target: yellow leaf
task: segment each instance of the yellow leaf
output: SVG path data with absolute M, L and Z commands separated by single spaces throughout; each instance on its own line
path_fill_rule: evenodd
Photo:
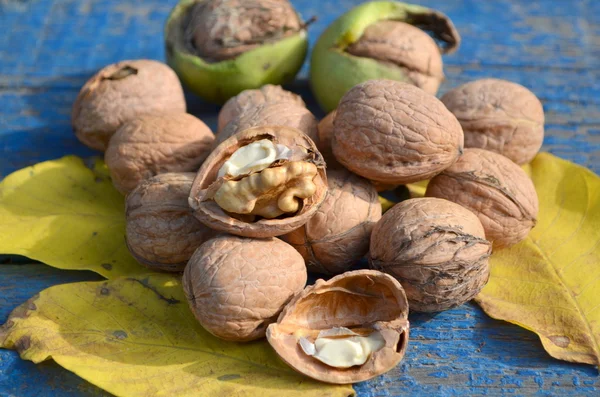
M 108 278 L 138 273 L 143 269 L 128 252 L 124 240 L 125 230 L 124 197 L 113 188 L 104 164 L 98 159 L 90 170 L 81 159 L 74 156 L 68 156 L 61 159 L 44 162 L 16 171 L 5 178 L 0 185 L 0 253 L 23 255 L 61 269 L 92 270 Z
M 589 170 L 546 153 L 538 155 L 527 169 L 533 180 L 541 203 L 537 226 L 532 230 L 526 240 L 508 249 L 495 251 L 491 258 L 492 271 L 489 282 L 475 300 L 491 317 L 517 324 L 538 334 L 545 348 L 551 356 L 564 360 L 599 365 L 600 358 L 600 178 Z
M 424 197 L 425 195 L 426 190 L 429 180 L 424 180 L 426 181 L 421 181 L 409 184 L 406 185 L 409 191 L 411 199 L 412 198 L 417 198 Z
M 183 293 L 179 278 L 169 275 L 155 274 L 147 276 L 123 278 L 102 282 L 86 282 L 50 287 L 15 310 L 0 331 L 0 346 L 18 350 L 22 358 L 38 363 L 52 357 L 58 364 L 96 385 L 118 396 L 257 396 L 261 397 L 304 396 L 347 396 L 355 394 L 351 386 L 335 386 L 323 384 L 298 374 L 281 361 L 265 341 L 244 344 L 221 341 L 208 333 L 198 324 L 189 309 Z

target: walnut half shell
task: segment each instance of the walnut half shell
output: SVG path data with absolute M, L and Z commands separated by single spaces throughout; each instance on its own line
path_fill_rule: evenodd
M 316 212 L 326 196 L 327 190 L 327 183 L 324 160 L 311 139 L 301 131 L 290 127 L 278 126 L 263 126 L 249 129 L 234 135 L 217 146 L 199 170 L 190 192 L 189 203 L 194 210 L 195 217 L 211 228 L 240 236 L 262 238 L 283 235 L 304 225 Z M 265 146 L 265 142 L 278 148 L 283 148 L 285 156 L 276 158 L 260 168 L 238 168 L 244 172 L 234 175 L 222 173 L 229 160 L 237 159 L 240 150 L 254 144 Z
M 314 379 L 328 383 L 345 384 L 363 381 L 389 371 L 399 363 L 405 354 L 409 331 L 407 299 L 401 285 L 391 276 L 372 270 L 358 270 L 344 273 L 327 281 L 321 279 L 298 294 L 287 304 L 276 322 L 267 328 L 267 339 L 280 357 L 295 370 Z M 310 347 L 325 334 L 333 338 L 376 336 L 381 341 L 380 345 L 369 354 L 363 364 L 342 367 L 330 365 L 310 354 Z

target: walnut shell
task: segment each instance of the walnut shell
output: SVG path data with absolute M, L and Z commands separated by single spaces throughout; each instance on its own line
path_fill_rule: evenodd
M 144 114 L 153 114 L 171 112 L 186 112 L 186 104 L 182 87 L 178 78 L 174 71 L 165 64 L 151 60 L 128 60 L 106 66 L 87 81 L 80 91 L 73 105 L 71 118 L 72 126 L 78 139 L 90 148 L 105 151 L 111 137 L 124 122 Z
M 334 125 L 333 122 L 337 111 L 333 110 L 324 118 L 319 122 L 317 127 L 318 135 L 317 146 L 319 150 L 323 156 L 326 162 L 328 167 L 340 167 L 339 163 L 338 163 L 333 154 L 332 147 L 332 141 Z
M 111 139 L 105 154 L 105 161 L 110 173 L 114 185 L 120 192 L 125 194 L 131 191 L 143 180 L 158 174 L 168 172 L 196 172 L 209 153 L 214 139 L 214 135 L 206 124 L 192 115 L 185 113 L 171 113 L 159 115 L 146 115 L 131 120 L 123 124 Z
M 430 178 L 454 163 L 462 152 L 463 144 L 463 135 L 461 127 L 456 119 L 437 98 L 412 85 L 390 80 L 370 80 L 354 87 L 344 95 L 339 104 L 334 121 L 334 131 L 332 145 L 334 155 L 341 164 L 353 172 L 371 180 L 392 185 L 405 184 Z
M 426 193 L 427 196 L 444 198 L 459 204 L 469 209 L 476 214 L 483 225 L 487 238 L 493 242 L 495 248 L 507 247 L 515 244 L 524 239 L 535 225 L 539 208 L 538 197 L 532 181 L 520 167 L 507 158 L 499 154 L 481 149 L 466 149 L 463 155 L 455 164 L 429 182 Z
M 303 27 L 298 15 L 288 0 L 204 0 L 194 5 L 186 34 L 196 51 L 205 61 L 216 62 L 235 58 L 245 52 L 263 45 L 297 34 Z
M 432 37 L 419 28 L 407 23 L 391 20 L 382 20 L 368 26 L 359 40 L 349 46 L 345 51 L 351 55 L 374 59 L 404 69 L 407 77 L 408 82 L 422 89 L 426 92 L 435 95 L 444 77 L 441 51 Z
M 324 201 L 317 212 L 305 225 L 282 237 L 302 254 L 307 264 L 308 270 L 326 274 L 340 274 L 347 270 L 364 256 L 368 251 L 371 232 L 375 224 L 381 217 L 382 210 L 375 187 L 368 181 L 345 170 L 328 170 L 328 191 Z
M 544 136 L 544 111 L 541 102 L 531 91 L 521 85 L 508 81 L 496 79 L 482 79 L 465 84 L 454 89 L 445 94 L 441 99 L 446 106 L 457 118 L 462 126 L 465 138 L 465 147 L 486 149 L 504 155 L 519 165 L 530 162 L 541 148 Z
M 401 285 L 389 275 L 373 270 L 359 270 L 345 273 L 332 278 L 328 282 L 320 279 L 313 285 L 307 287 L 299 293 L 285 306 L 276 323 L 271 324 L 267 330 L 267 339 L 279 356 L 295 370 L 314 379 L 329 383 L 344 384 L 367 380 L 390 370 L 401 361 L 405 353 L 409 335 L 408 308 L 406 297 Z M 321 330 L 330 329 L 334 327 L 379 331 L 385 339 L 385 346 L 380 350 L 373 353 L 363 365 L 342 369 L 329 366 L 305 354 L 298 345 L 298 337 L 306 335 L 309 339 Z
M 316 144 L 318 141 L 318 122 L 314 115 L 305 107 L 285 102 L 279 103 L 267 103 L 254 107 L 249 107 L 228 123 L 225 128 L 218 133 L 216 137 L 215 146 L 237 133 L 253 127 L 273 125 L 277 125 L 295 128 L 303 132 L 311 138 Z
M 385 213 L 372 231 L 369 263 L 372 267 L 390 274 L 399 280 L 406 292 L 411 310 L 426 312 L 433 312 L 445 310 L 461 305 L 474 297 L 488 281 L 490 271 L 488 261 L 491 251 L 491 243 L 485 239 L 484 229 L 477 217 L 467 209 L 449 201 L 435 198 L 417 198 L 400 202 Z
M 227 235 L 222 235 L 206 242 L 196 250 L 185 270 L 182 283 L 189 305 L 196 318 L 207 331 L 220 338 L 231 341 L 249 341 L 264 337 L 267 326 L 276 320 L 277 316 L 293 295 L 301 291 L 307 280 L 307 274 L 303 258 L 291 246 L 278 239 L 250 239 Z
M 218 118 L 218 131 L 222 131 L 229 122 L 241 114 L 245 109 L 258 107 L 266 103 L 288 103 L 295 106 L 306 107 L 305 103 L 300 96 L 284 89 L 278 85 L 267 84 L 259 89 L 250 89 L 242 91 L 241 93 L 231 98 L 224 104 L 219 113 Z
M 282 126 L 264 126 L 245 130 L 229 138 L 216 147 L 203 164 L 198 172 L 190 193 L 189 202 L 191 207 L 195 210 L 194 214 L 201 222 L 214 229 L 241 236 L 262 238 L 283 235 L 302 226 L 314 215 L 325 198 L 327 190 L 327 180 L 325 172 L 325 164 L 313 141 L 305 134 L 296 129 Z M 217 177 L 218 171 L 228 158 L 238 149 L 251 143 L 265 138 L 276 144 L 284 145 L 296 152 L 300 153 L 302 161 L 314 164 L 317 168 L 317 173 L 312 181 L 316 186 L 316 192 L 309 198 L 302 200 L 300 209 L 294 214 L 272 219 L 261 218 L 249 221 L 226 212 L 214 201 L 214 193 L 225 183 L 226 177 Z M 277 162 L 271 166 L 280 166 L 282 162 Z
M 183 271 L 187 262 L 197 248 L 204 242 L 218 233 L 205 226 L 194 217 L 191 209 L 188 204 L 188 196 L 196 173 L 164 173 L 144 181 L 127 196 L 126 205 L 126 240 L 129 250 L 138 262 L 153 270 L 159 270 L 179 272 Z

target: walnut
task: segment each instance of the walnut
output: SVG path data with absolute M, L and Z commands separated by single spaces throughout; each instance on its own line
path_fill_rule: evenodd
M 195 173 L 164 173 L 151 178 L 144 181 L 127 196 L 126 205 L 126 242 L 131 253 L 140 263 L 153 270 L 159 270 L 181 272 L 194 252 L 203 242 L 216 235 L 216 232 L 195 219 L 187 201 Z
M 218 131 L 222 131 L 229 122 L 241 114 L 245 109 L 257 107 L 267 103 L 288 103 L 295 106 L 306 107 L 305 103 L 300 96 L 284 89 L 281 86 L 268 84 L 258 89 L 253 89 L 245 90 L 228 100 L 221 109 L 218 116 Z
M 485 239 L 483 227 L 477 217 L 467 209 L 449 201 L 435 198 L 417 198 L 400 202 L 385 213 L 372 231 L 369 263 L 372 267 L 390 274 L 399 280 L 406 292 L 411 310 L 430 312 L 446 310 L 461 305 L 474 297 L 488 281 L 490 271 L 488 261 L 491 251 L 491 243 Z
M 375 189 L 370 182 L 347 171 L 342 169 L 328 171 L 328 192 L 322 205 L 313 217 L 302 227 L 281 237 L 296 248 L 303 256 L 309 270 L 326 274 L 339 274 L 347 270 L 364 256 L 368 251 L 371 232 L 375 224 L 381 217 L 382 209 Z
M 311 55 L 310 76 L 311 88 L 320 106 L 327 112 L 334 110 L 346 92 L 356 85 L 372 79 L 389 79 L 416 85 L 431 94 L 435 94 L 443 77 L 441 53 L 452 53 L 460 45 L 460 36 L 449 18 L 441 12 L 416 5 L 389 1 L 370 1 L 359 5 L 348 11 L 329 26 L 319 38 L 315 45 Z
M 284 309 L 275 323 L 268 326 L 267 339 L 276 352 L 286 363 L 299 372 L 312 378 L 328 383 L 345 384 L 367 380 L 390 370 L 400 362 L 405 354 L 409 331 L 407 299 L 401 285 L 391 277 L 381 272 L 370 270 L 359 270 L 341 274 L 327 281 L 319 280 L 294 296 Z
M 539 207 L 537 194 L 532 181 L 520 167 L 502 155 L 481 149 L 466 149 L 463 156 L 452 166 L 431 180 L 426 191 L 427 196 L 444 198 L 459 204 L 473 211 L 479 218 L 484 227 L 487 238 L 493 242 L 495 248 L 507 247 L 515 244 L 524 239 L 535 225 Z
M 110 172 L 113 183 L 118 190 L 125 194 L 131 191 L 143 180 L 158 174 L 168 172 L 180 172 L 197 171 L 200 166 L 209 153 L 214 140 L 214 136 L 209 128 L 202 121 L 187 113 L 169 113 L 171 114 L 148 115 L 133 119 L 123 124 L 111 139 L 105 154 L 105 161 Z
M 195 251 L 185 270 L 182 283 L 190 308 L 200 323 L 207 331 L 220 338 L 231 341 L 250 341 L 264 337 L 267 326 L 275 320 L 287 302 L 306 285 L 307 274 L 303 258 L 290 246 L 279 239 L 250 239 L 227 235 L 223 235 L 207 241 Z
M 190 194 L 189 202 L 199 220 L 211 228 L 246 237 L 272 237 L 285 234 L 303 225 L 314 215 L 326 196 L 327 186 L 323 159 L 312 140 L 307 135 L 296 129 L 282 126 L 266 126 L 248 129 L 229 138 L 220 144 L 210 155 L 199 170 Z
M 504 155 L 519 165 L 530 162 L 541 148 L 544 136 L 544 113 L 542 104 L 536 96 L 526 88 L 516 83 L 497 79 L 482 79 L 465 84 L 454 89 L 445 94 L 441 99 L 446 106 L 457 118 L 462 126 L 465 137 L 465 147 L 486 149 Z
M 267 84 L 282 84 L 292 81 L 304 62 L 308 50 L 307 27 L 308 23 L 303 22 L 288 0 L 187 0 L 178 2 L 171 12 L 165 27 L 165 42 L 167 63 L 172 66 L 186 86 L 206 100 L 222 104 L 230 98 L 247 89 L 258 89 Z
M 374 59 L 392 67 L 397 67 L 405 73 L 405 82 L 412 84 L 422 89 L 426 92 L 435 95 L 444 77 L 441 51 L 432 37 L 419 28 L 404 22 L 389 20 L 383 20 L 368 26 L 359 40 L 348 47 L 345 52 L 355 56 Z
M 456 119 L 437 98 L 411 85 L 389 80 L 371 80 L 354 87 L 344 95 L 336 111 L 332 144 L 334 155 L 341 164 L 353 172 L 364 177 L 383 184 L 394 185 L 410 183 L 430 178 L 454 163 L 462 152 L 463 144 L 463 135 L 461 127 Z
M 237 133 L 253 127 L 276 125 L 296 128 L 309 136 L 315 143 L 319 142 L 318 131 L 318 122 L 314 115 L 305 107 L 287 102 L 279 102 L 277 103 L 266 103 L 256 106 L 249 107 L 235 117 L 217 134 L 215 144 L 219 144 L 228 138 Z
M 151 60 L 129 60 L 106 66 L 84 84 L 73 106 L 71 118 L 72 126 L 78 139 L 90 148 L 105 151 L 111 137 L 124 122 L 145 114 L 153 114 L 171 112 L 186 112 L 186 104 L 182 87 L 174 71 L 167 66 L 159 62 Z
M 323 156 L 329 168 L 339 168 L 340 166 L 333 154 L 331 142 L 332 141 L 334 125 L 333 123 L 336 114 L 335 110 L 333 110 L 322 119 L 318 124 L 318 130 L 317 128 L 318 135 L 317 146 L 319 150 Z

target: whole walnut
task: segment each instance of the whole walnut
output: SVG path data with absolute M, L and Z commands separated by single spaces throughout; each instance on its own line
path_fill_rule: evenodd
M 336 113 L 334 109 L 322 119 L 318 124 L 318 143 L 317 145 L 319 150 L 323 156 L 326 162 L 328 167 L 340 167 L 339 163 L 338 163 L 333 154 L 331 143 L 333 135 L 334 123 L 333 125 Z
M 349 46 L 345 52 L 355 56 L 369 58 L 403 69 L 406 76 L 405 82 L 410 83 L 435 96 L 444 77 L 441 50 L 431 36 L 419 28 L 404 22 L 389 20 L 383 20 L 368 26 L 359 40 Z
M 253 127 L 257 127 L 274 125 L 281 126 L 292 127 L 303 132 L 311 138 L 315 143 L 319 143 L 318 130 L 318 122 L 314 115 L 304 106 L 302 106 L 288 102 L 279 102 L 275 103 L 264 103 L 260 105 L 246 108 L 229 122 L 216 136 L 215 146 L 237 133 Z
M 170 112 L 186 112 L 186 104 L 182 87 L 178 78 L 174 71 L 166 65 L 152 60 L 129 60 L 106 66 L 85 83 L 78 95 L 73 106 L 71 118 L 72 126 L 78 139 L 83 143 L 91 148 L 104 151 L 108 145 L 109 139 L 124 122 L 145 114 L 154 114 Z
M 110 173 L 114 185 L 120 192 L 125 194 L 131 191 L 143 180 L 158 174 L 168 172 L 184 172 L 197 171 L 200 166 L 209 153 L 214 140 L 214 136 L 210 129 L 202 121 L 187 113 L 169 113 L 171 114 L 148 115 L 133 119 L 123 124 L 111 139 L 105 154 L 105 161 Z
M 484 227 L 487 238 L 493 242 L 495 248 L 507 247 L 513 245 L 526 238 L 529 232 L 535 225 L 539 208 L 538 197 L 532 181 L 520 167 L 506 157 L 496 153 L 481 149 L 466 149 L 462 157 L 452 166 L 429 182 L 426 192 L 426 196 L 444 198 L 459 204 L 469 209 L 477 215 Z
M 301 253 L 305 260 L 309 271 L 313 271 L 326 274 L 340 274 L 347 270 L 364 256 L 368 251 L 371 232 L 375 224 L 381 217 L 382 211 L 377 192 L 370 182 L 345 170 L 340 169 L 328 171 L 328 192 L 322 204 L 316 213 L 305 225 L 281 238 L 289 243 Z
M 207 241 L 196 250 L 185 269 L 182 282 L 189 305 L 196 318 L 207 331 L 220 338 L 231 341 L 250 341 L 264 337 L 268 325 L 276 320 L 278 315 L 292 296 L 303 289 L 307 280 L 307 273 L 303 258 L 293 247 L 278 239 L 250 239 L 227 235 L 222 235 Z
M 204 242 L 210 238 L 214 237 L 217 233 L 196 220 L 191 209 L 188 204 L 188 196 L 196 173 L 164 173 L 146 180 L 139 185 L 126 197 L 126 240 L 129 250 L 136 260 L 152 270 L 159 270 L 181 272 L 196 249 Z
M 488 260 L 491 253 L 491 243 L 485 239 L 483 227 L 477 217 L 467 209 L 449 201 L 435 198 L 416 198 L 401 202 L 386 212 L 373 230 L 371 237 L 371 245 L 369 262 L 372 267 L 390 274 L 399 280 L 406 292 L 411 310 L 426 312 L 442 311 L 461 305 L 474 297 L 488 281 L 490 270 Z
M 285 307 L 276 322 L 267 328 L 267 340 L 278 355 L 289 365 L 297 371 L 319 381 L 337 384 L 347 384 L 366 380 L 391 370 L 401 361 L 406 351 L 409 337 L 408 303 L 402 286 L 391 276 L 375 270 L 358 270 L 344 273 L 326 281 L 321 279 L 295 295 Z
M 284 89 L 278 85 L 268 84 L 258 89 L 250 89 L 242 91 L 241 93 L 231 98 L 224 104 L 219 113 L 218 118 L 218 131 L 222 131 L 228 123 L 242 113 L 246 109 L 261 106 L 266 103 L 288 103 L 295 106 L 306 107 L 305 103 L 300 96 Z
M 390 80 L 371 80 L 354 87 L 344 95 L 336 111 L 332 144 L 333 152 L 336 158 L 344 167 L 357 174 L 374 181 L 392 185 L 405 184 L 431 178 L 455 162 L 462 152 L 463 146 L 463 135 L 461 127 L 456 119 L 437 98 L 412 85 Z
M 530 90 L 516 83 L 497 79 L 482 79 L 465 84 L 454 89 L 445 94 L 441 99 L 446 106 L 457 118 L 462 126 L 465 138 L 465 147 L 486 149 L 504 155 L 519 165 L 530 162 L 541 148 L 544 136 L 544 113 L 542 104 L 536 96 Z
M 240 236 L 260 238 L 284 235 L 302 226 L 314 215 L 325 198 L 327 190 L 327 181 L 324 162 L 313 141 L 298 129 L 282 126 L 265 126 L 251 128 L 236 134 L 224 141 L 214 149 L 198 171 L 190 193 L 189 203 L 198 219 L 211 228 Z

